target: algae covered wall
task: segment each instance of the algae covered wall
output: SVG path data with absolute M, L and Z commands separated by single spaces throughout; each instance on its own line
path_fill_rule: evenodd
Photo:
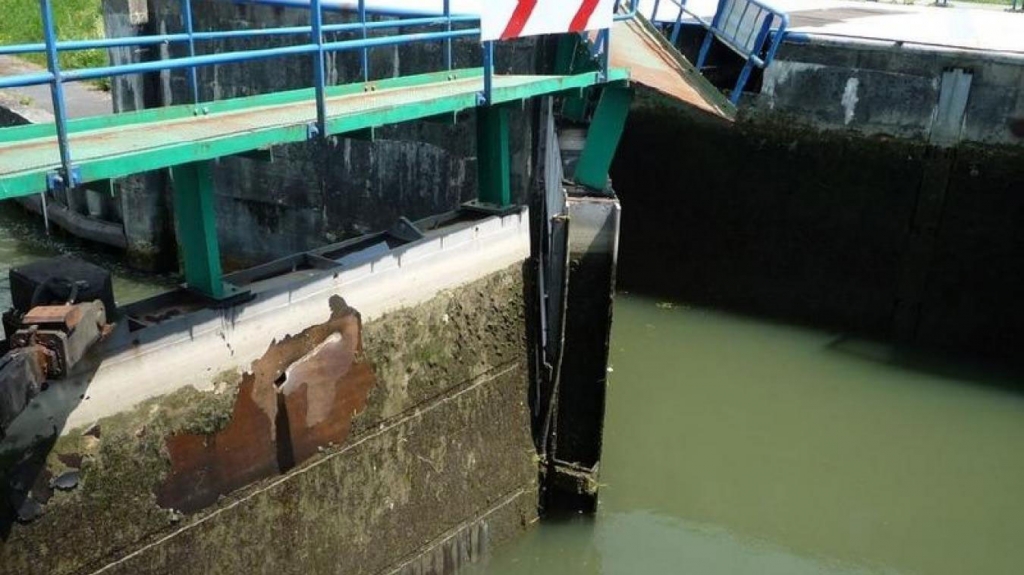
M 1024 238 L 1017 223 L 1024 217 L 1024 154 L 1020 148 L 964 144 L 946 152 L 917 141 L 813 129 L 790 122 L 772 122 L 761 116 L 732 125 L 717 123 L 648 97 L 633 110 L 612 174 L 623 205 L 620 287 L 678 298 L 684 301 L 883 338 L 893 336 L 897 313 L 906 314 L 906 329 L 899 339 L 932 347 L 1013 359 L 1024 337 L 1024 307 L 1017 296 L 1024 287 L 1020 264 L 1024 259 Z
M 449 572 L 535 521 L 537 510 L 537 458 L 531 434 L 522 267 L 519 263 L 411 307 L 391 312 L 364 325 L 358 310 L 348 307 L 341 292 L 323 302 L 325 321 L 275 342 L 248 370 L 218 374 L 209 393 L 185 388 L 72 432 L 4 462 L 0 573 L 253 573 L 314 573 Z

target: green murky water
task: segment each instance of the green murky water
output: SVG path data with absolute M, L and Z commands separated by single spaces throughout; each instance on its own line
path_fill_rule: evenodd
M 11 202 L 0 202 L 0 311 L 7 310 L 11 304 L 8 275 L 10 268 L 29 263 L 36 260 L 61 255 L 72 255 L 100 265 L 112 271 L 116 301 L 122 305 L 139 300 L 164 290 L 173 285 L 174 278 L 136 272 L 128 269 L 121 260 L 121 256 L 115 252 L 106 252 L 80 242 L 60 237 L 57 231 L 53 237 L 47 237 L 43 225 Z
M 1015 391 L 1007 378 L 975 368 L 898 359 L 887 347 L 846 340 L 833 334 L 781 326 L 683 307 L 667 308 L 647 299 L 624 295 L 617 299 L 600 511 L 596 519 L 544 524 L 491 559 L 477 571 L 489 575 L 520 574 L 568 575 L 583 574 L 870 574 L 991 575 L 1024 573 L 1024 385 Z

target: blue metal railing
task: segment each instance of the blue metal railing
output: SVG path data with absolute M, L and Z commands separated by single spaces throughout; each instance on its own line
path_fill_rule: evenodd
M 50 84 L 62 168 L 49 179 L 51 189 L 68 189 L 79 184 L 68 141 L 67 116 L 63 87 L 64 83 L 152 72 L 185 69 L 192 103 L 198 106 L 200 99 L 197 68 L 206 66 L 274 58 L 291 55 L 311 55 L 314 59 L 314 85 L 316 96 L 317 120 L 310 128 L 310 136 L 326 133 L 326 54 L 335 52 L 360 51 L 363 81 L 370 79 L 369 49 L 379 47 L 441 41 L 445 47 L 445 65 L 449 71 L 453 66 L 453 40 L 480 36 L 479 14 L 453 14 L 452 0 L 443 0 L 440 10 L 426 8 L 410 2 L 416 9 L 369 9 L 366 0 L 355 0 L 356 23 L 324 24 L 323 11 L 352 9 L 353 0 L 232 0 L 237 3 L 250 3 L 310 9 L 310 25 L 259 29 L 204 32 L 195 32 L 191 0 L 181 0 L 182 32 L 176 33 L 112 39 L 58 41 L 53 17 L 52 0 L 39 0 L 43 24 L 44 43 L 0 46 L 0 55 L 46 54 L 47 72 L 0 77 L 0 89 Z M 162 60 L 62 71 L 58 57 L 59 52 L 86 50 L 150 46 L 184 43 L 188 56 Z M 272 48 L 196 55 L 197 42 L 238 38 L 309 35 L 310 43 Z M 478 95 L 478 102 L 483 105 L 490 103 L 494 69 L 494 42 L 483 42 L 484 90 Z M 442 27 L 439 32 L 400 33 L 395 35 L 371 37 L 370 31 L 407 27 Z M 628 4 L 617 4 L 617 20 L 631 18 L 636 12 L 639 0 L 628 0 Z M 355 32 L 360 38 L 353 40 L 327 41 L 324 34 Z M 606 49 L 603 69 L 607 72 L 608 32 L 602 31 Z M 398 16 L 388 20 L 370 21 L 370 15 Z
M 676 46 L 684 20 L 688 16 L 705 29 L 705 35 L 695 65 L 700 70 L 704 69 L 713 43 L 716 39 L 746 60 L 730 96 L 732 104 L 737 104 L 754 68 L 764 69 L 773 61 L 789 27 L 789 18 L 787 14 L 760 0 L 719 0 L 716 12 L 710 23 L 686 7 L 686 0 L 664 0 L 679 7 L 668 36 L 671 43 Z M 662 0 L 655 0 L 651 20 L 656 19 Z

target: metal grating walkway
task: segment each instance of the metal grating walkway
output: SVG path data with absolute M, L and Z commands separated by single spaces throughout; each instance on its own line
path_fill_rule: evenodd
M 140 113 L 81 120 L 70 123 L 71 162 L 83 182 L 126 176 L 131 174 L 260 149 L 270 146 L 309 139 L 309 127 L 317 122 L 316 103 L 304 89 L 299 91 L 217 102 L 195 116 L 194 106 L 181 106 L 158 113 Z M 450 72 L 415 76 L 339 88 L 326 99 L 326 122 L 327 136 L 477 108 L 484 80 L 481 70 L 458 70 Z M 47 176 L 62 167 L 52 125 L 9 129 L 0 134 L 0 200 L 42 192 L 47 189 Z M 492 105 L 511 102 L 605 83 L 596 72 L 569 76 L 493 76 Z M 629 77 L 625 70 L 613 70 L 607 81 L 623 81 Z

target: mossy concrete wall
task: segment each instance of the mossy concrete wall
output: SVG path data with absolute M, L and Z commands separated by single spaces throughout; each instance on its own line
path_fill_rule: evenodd
M 0 574 L 140 573 L 447 573 L 534 522 L 537 508 L 537 458 L 530 430 L 523 269 L 518 264 L 363 324 L 359 312 L 347 306 L 341 293 L 322 302 L 331 319 L 276 342 L 249 369 L 211 375 L 211 392 L 185 388 L 37 445 L 34 450 L 6 455 L 0 485 L 4 493 L 0 526 Z
M 815 129 L 779 118 L 777 122 L 763 116 L 731 125 L 714 122 L 655 98 L 646 98 L 633 111 L 612 173 L 623 207 L 619 286 L 696 303 L 882 338 L 892 337 L 897 312 L 911 307 L 902 340 L 931 347 L 1017 360 L 1024 337 L 1024 308 L 1018 296 L 1024 285 L 1019 263 L 1024 260 L 1024 237 L 1018 224 L 1024 217 L 1024 154 L 1019 147 L 970 144 L 943 152 L 921 141 Z

